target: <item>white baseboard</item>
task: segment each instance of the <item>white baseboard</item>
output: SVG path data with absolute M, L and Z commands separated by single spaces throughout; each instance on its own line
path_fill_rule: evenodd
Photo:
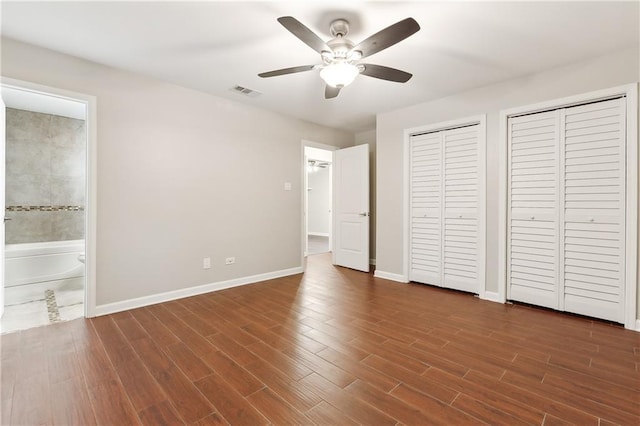
M 636 331 L 640 332 L 640 319 L 638 319 L 636 320 L 636 324 L 635 331 Z
M 374 275 L 374 277 L 379 278 L 385 279 L 398 282 L 405 283 L 409 282 L 409 280 L 404 275 L 387 272 L 379 270 L 375 270 Z
M 496 292 L 485 291 L 483 296 L 482 294 L 480 297 L 483 300 L 494 301 L 492 302 L 502 303 L 500 299 L 499 294 L 500 293 Z
M 310 230 L 307 234 L 311 236 L 315 236 L 328 237 L 329 235 L 329 233 L 317 232 L 310 232 Z
M 272 279 L 303 273 L 303 267 L 295 267 L 289 269 L 276 271 L 245 277 L 238 278 L 219 282 L 146 296 L 102 305 L 96 306 L 92 316 L 100 316 L 165 302 L 239 286 L 250 284 Z

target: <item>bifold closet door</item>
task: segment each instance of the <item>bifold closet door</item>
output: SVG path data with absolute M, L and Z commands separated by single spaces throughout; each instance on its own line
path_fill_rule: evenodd
M 478 125 L 442 131 L 443 155 L 443 195 L 444 199 L 443 218 L 443 282 L 446 287 L 469 292 L 478 293 L 479 277 L 479 259 L 478 252 L 485 247 L 479 247 L 478 230 L 479 184 L 480 180 L 478 158 Z
M 410 143 L 410 199 L 411 216 L 410 225 L 410 261 L 409 280 L 441 286 L 442 282 L 442 140 L 442 134 L 439 132 L 410 137 Z
M 559 139 L 559 116 L 557 111 L 552 111 L 513 118 L 509 120 L 509 193 L 508 254 L 509 299 L 515 300 L 546 307 L 558 309 L 558 191 Z
M 626 144 L 625 99 L 620 98 L 512 118 L 508 120 L 509 143 L 509 189 L 507 259 L 508 299 L 620 322 L 624 322 L 625 224 L 625 148 Z
M 410 137 L 410 200 L 411 210 L 410 233 L 410 257 L 409 280 L 471 292 L 478 293 L 480 281 L 479 251 L 484 249 L 484 245 L 479 243 L 478 217 L 479 195 L 479 125 L 441 131 Z
M 568 108 L 560 113 L 563 117 L 564 175 L 560 182 L 563 206 L 563 230 L 564 240 L 561 246 L 564 291 L 563 310 L 624 323 L 625 233 L 625 167 L 626 123 L 625 98 L 611 100 Z

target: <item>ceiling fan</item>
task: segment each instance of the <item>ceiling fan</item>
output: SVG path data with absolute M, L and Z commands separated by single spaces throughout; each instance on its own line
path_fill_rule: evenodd
M 278 22 L 302 41 L 321 55 L 322 64 L 306 65 L 287 68 L 261 73 L 257 75 L 265 78 L 320 69 L 320 76 L 325 82 L 325 99 L 335 98 L 343 87 L 348 85 L 360 74 L 375 78 L 396 82 L 404 83 L 411 78 L 412 74 L 397 69 L 379 65 L 359 63 L 361 59 L 370 56 L 403 40 L 418 31 L 420 27 L 413 18 L 406 18 L 378 32 L 356 45 L 346 37 L 349 31 L 349 22 L 343 19 L 338 19 L 331 22 L 330 27 L 330 33 L 334 38 L 326 42 L 322 41 L 316 34 L 296 19 L 290 16 L 279 17 Z

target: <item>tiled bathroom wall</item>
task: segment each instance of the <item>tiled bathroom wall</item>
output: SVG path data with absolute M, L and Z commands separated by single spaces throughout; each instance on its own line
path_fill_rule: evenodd
M 85 177 L 86 149 L 85 121 L 59 116 L 6 108 L 6 207 L 5 216 L 12 219 L 5 224 L 5 240 L 6 244 L 73 240 L 84 238 Z

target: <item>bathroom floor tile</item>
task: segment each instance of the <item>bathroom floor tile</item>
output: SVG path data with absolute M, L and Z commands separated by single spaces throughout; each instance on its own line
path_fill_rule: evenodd
M 49 324 L 49 318 L 47 310 L 46 302 L 42 301 L 38 301 L 17 305 L 5 306 L 5 311 L 0 322 L 0 333 L 4 333 L 36 327 Z
M 13 303 L 5 305 L 5 310 L 0 322 L 0 333 L 4 334 L 50 324 L 55 322 L 72 320 L 84 316 L 84 290 L 56 290 L 60 287 L 68 289 L 76 287 L 75 283 L 64 283 L 60 286 L 58 282 L 52 282 L 48 289 L 43 290 L 43 286 L 38 285 L 22 288 L 15 288 L 8 292 L 7 302 Z M 50 294 L 47 299 L 45 293 Z M 24 302 L 26 298 L 32 300 Z M 47 307 L 47 300 L 51 306 Z
M 84 304 L 80 303 L 82 304 L 77 304 L 68 306 L 60 307 L 59 312 L 61 321 L 67 321 L 83 317 L 84 315 Z
M 55 295 L 57 304 L 59 308 L 73 305 L 82 304 L 84 301 L 84 291 L 80 290 L 75 290 L 71 291 L 55 291 Z
M 17 286 L 15 287 L 9 287 L 5 288 L 5 306 L 22 304 L 35 301 L 43 301 L 45 297 L 44 294 L 44 289 L 40 286 Z

